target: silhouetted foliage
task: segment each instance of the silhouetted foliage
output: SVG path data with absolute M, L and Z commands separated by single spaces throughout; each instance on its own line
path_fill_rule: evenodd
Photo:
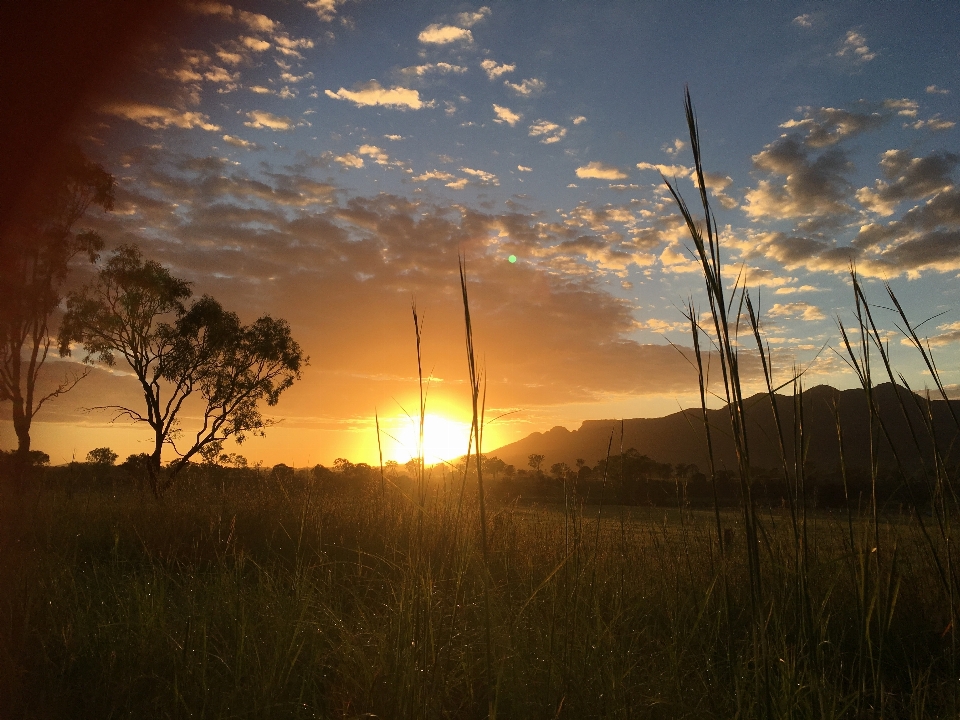
M 89 463 L 104 466 L 113 466 L 116 462 L 119 456 L 108 447 L 94 448 L 87 455 L 85 460 Z
M 84 252 L 93 263 L 103 243 L 99 235 L 91 231 L 75 232 L 74 227 L 92 204 L 108 210 L 113 206 L 114 178 L 99 165 L 89 160 L 76 146 L 67 145 L 60 148 L 38 186 L 41 190 L 27 201 L 0 236 L 0 401 L 10 401 L 21 466 L 29 467 L 30 433 L 33 418 L 45 402 L 70 390 L 84 374 L 67 377 L 54 389 L 40 397 L 36 395 L 36 383 L 52 344 L 49 323 L 51 315 L 61 302 L 60 290 L 68 274 L 70 260 Z
M 176 476 L 195 455 L 210 445 L 219 456 L 223 441 L 229 438 L 242 442 L 248 434 L 262 435 L 272 423 L 261 415 L 258 404 L 276 405 L 282 392 L 300 377 L 300 368 L 308 362 L 299 345 L 292 339 L 288 323 L 264 315 L 251 325 L 243 325 L 236 314 L 226 311 L 209 295 L 185 305 L 191 293 L 188 283 L 173 276 L 157 262 L 145 260 L 136 246 L 121 246 L 99 272 L 95 281 L 69 296 L 59 339 L 61 355 L 69 355 L 71 343 L 81 342 L 87 354 L 84 361 L 113 365 L 118 355 L 125 359 L 140 382 L 146 407 L 144 412 L 122 406 L 102 407 L 150 426 L 154 435 L 154 450 L 146 467 L 151 488 L 156 496 L 161 498 Z M 181 453 L 174 442 L 180 431 L 180 412 L 186 398 L 199 394 L 203 402 L 201 425 Z M 180 456 L 162 473 L 161 451 L 169 443 Z

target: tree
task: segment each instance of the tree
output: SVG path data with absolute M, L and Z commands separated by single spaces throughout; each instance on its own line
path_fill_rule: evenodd
M 540 471 L 540 466 L 544 459 L 545 459 L 545 455 L 541 454 L 529 454 L 528 457 L 528 465 L 536 471 L 539 475 Z
M 60 291 L 68 273 L 71 260 L 83 252 L 94 262 L 103 240 L 93 231 L 74 232 L 74 227 L 91 205 L 112 210 L 114 179 L 100 165 L 90 162 L 76 146 L 63 146 L 57 153 L 48 170 L 42 174 L 38 187 L 0 236 L 0 401 L 11 401 L 12 417 L 18 444 L 17 453 L 19 469 L 16 473 L 18 484 L 22 481 L 22 473 L 29 464 L 32 419 L 47 401 L 70 390 L 86 373 L 67 377 L 55 388 L 39 398 L 36 394 L 37 379 L 51 349 L 50 317 L 61 303 Z
M 116 462 L 119 456 L 108 447 L 102 447 L 91 450 L 86 457 L 86 462 L 101 466 L 113 466 Z
M 551 474 L 552 474 L 559 479 L 563 479 L 567 474 L 570 470 L 569 466 L 564 462 L 559 462 L 553 464 L 550 469 Z
M 496 479 L 498 474 L 506 469 L 507 464 L 496 456 L 488 457 L 484 456 L 482 462 L 483 470 L 492 474 L 494 482 Z
M 207 295 L 185 306 L 191 294 L 190 286 L 154 261 L 145 260 L 136 246 L 121 246 L 101 268 L 94 282 L 69 295 L 59 338 L 60 354 L 69 355 L 72 342 L 81 343 L 87 354 L 84 361 L 114 364 L 118 355 L 125 359 L 139 381 L 146 407 L 145 412 L 122 406 L 102 407 L 150 426 L 154 436 L 154 448 L 146 465 L 149 482 L 156 497 L 161 498 L 187 462 L 210 445 L 219 450 L 229 437 L 241 444 L 248 434 L 261 435 L 273 423 L 263 417 L 258 407 L 262 401 L 275 406 L 282 392 L 300 377 L 301 368 L 308 362 L 284 321 L 265 316 L 250 325 L 243 325 L 236 314 L 227 311 Z M 199 395 L 203 406 L 198 429 L 181 450 L 175 442 L 182 434 L 180 415 L 186 399 Z M 161 463 L 161 452 L 168 443 L 178 456 L 164 472 Z

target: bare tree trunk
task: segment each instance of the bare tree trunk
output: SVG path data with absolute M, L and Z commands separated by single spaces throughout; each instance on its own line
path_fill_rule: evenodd
M 12 399 L 13 411 L 13 423 L 18 442 L 18 447 L 14 457 L 12 477 L 14 488 L 17 494 L 22 494 L 26 489 L 28 472 L 31 464 L 30 459 L 31 440 L 30 431 L 31 418 L 26 410 L 23 398 L 18 394 Z

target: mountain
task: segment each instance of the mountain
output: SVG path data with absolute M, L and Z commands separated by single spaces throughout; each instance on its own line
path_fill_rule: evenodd
M 869 465 L 871 436 L 866 394 L 860 389 L 842 390 L 823 385 L 803 391 L 800 417 L 807 442 L 807 462 L 829 473 L 839 469 L 840 451 L 835 407 L 839 412 L 845 461 L 850 468 L 866 469 Z M 890 438 L 889 443 L 878 426 L 875 433 L 882 468 L 896 470 L 896 456 L 907 470 L 921 462 L 933 464 L 933 441 L 923 421 L 927 401 L 904 388 L 887 383 L 873 389 L 879 416 Z M 612 433 L 613 441 L 611 455 L 619 455 L 621 443 L 621 420 L 587 420 L 574 432 L 560 426 L 543 433 L 537 432 L 515 442 L 485 452 L 519 468 L 527 468 L 529 454 L 545 454 L 544 468 L 561 461 L 573 467 L 579 457 L 591 466 L 604 459 Z M 659 418 L 638 418 L 622 420 L 622 449 L 632 448 L 660 463 L 694 463 L 705 472 L 709 465 L 702 411 L 698 407 Z M 751 466 L 762 468 L 780 468 L 779 440 L 769 395 L 762 393 L 745 400 Z M 728 407 L 707 411 L 717 468 L 737 469 Z M 960 460 L 960 432 L 946 401 L 936 399 L 929 404 L 937 443 L 944 453 L 949 447 L 951 463 Z M 793 396 L 776 395 L 776 404 L 785 436 L 784 443 L 788 459 L 793 457 L 795 405 Z M 954 415 L 960 419 L 960 401 L 951 401 Z

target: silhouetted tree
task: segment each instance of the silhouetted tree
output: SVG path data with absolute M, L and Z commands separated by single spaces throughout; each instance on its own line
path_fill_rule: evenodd
M 237 315 L 225 310 L 207 295 L 186 307 L 184 303 L 192 295 L 188 283 L 175 277 L 156 262 L 145 260 L 135 246 L 121 246 L 101 269 L 94 282 L 69 296 L 59 339 L 61 355 L 70 355 L 71 342 L 81 342 L 87 354 L 84 361 L 113 365 L 118 355 L 127 361 L 140 383 L 146 407 L 145 413 L 125 406 L 106 406 L 119 414 L 149 425 L 154 434 L 154 448 L 146 468 L 153 493 L 160 499 L 180 470 L 208 445 L 217 445 L 229 438 L 241 443 L 248 434 L 262 435 L 272 423 L 259 412 L 260 401 L 275 406 L 282 392 L 300 377 L 301 368 L 307 361 L 285 321 L 263 316 L 251 325 L 242 325 Z M 199 428 L 182 452 L 175 445 L 184 401 L 197 394 L 203 401 Z M 162 473 L 161 454 L 164 444 L 170 444 L 179 457 Z
M 545 455 L 541 454 L 529 454 L 528 457 L 528 465 L 533 468 L 536 473 L 540 474 L 540 468 L 541 464 L 545 458 Z
M 493 457 L 483 457 L 483 470 L 492 474 L 494 482 L 496 481 L 497 475 L 507 467 L 506 463 L 494 455 Z
M 94 262 L 103 240 L 93 231 L 74 232 L 74 227 L 92 204 L 108 210 L 112 208 L 114 180 L 101 166 L 92 162 L 74 145 L 61 147 L 37 185 L 38 191 L 29 195 L 25 205 L 4 228 L 0 241 L 0 401 L 11 401 L 12 418 L 18 444 L 15 474 L 18 486 L 22 486 L 24 470 L 29 465 L 31 421 L 45 402 L 70 390 L 86 373 L 67 377 L 53 390 L 39 397 L 36 393 L 37 378 L 51 348 L 50 317 L 61 302 L 60 290 L 68 273 L 70 260 L 83 252 Z
M 108 447 L 102 447 L 91 450 L 86 457 L 86 462 L 101 466 L 113 466 L 116 462 L 119 456 Z

